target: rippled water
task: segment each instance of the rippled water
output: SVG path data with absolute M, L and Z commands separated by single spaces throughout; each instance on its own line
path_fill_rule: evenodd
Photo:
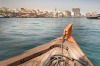
M 68 23 L 72 23 L 73 25 L 73 32 L 72 34 L 74 38 L 79 45 L 80 47 L 90 60 L 95 66 L 100 66 L 100 62 L 99 64 L 100 58 L 99 59 L 100 55 L 100 20 L 91 20 L 84 18 L 0 18 L 0 60 L 4 60 L 5 59 L 19 54 L 26 50 L 27 50 L 40 45 L 44 43 L 48 42 L 62 35 L 63 31 L 63 30 L 66 26 Z

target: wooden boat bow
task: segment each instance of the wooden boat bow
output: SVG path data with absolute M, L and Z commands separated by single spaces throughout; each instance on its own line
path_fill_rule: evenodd
M 93 64 L 92 64 L 81 50 L 78 45 L 75 41 L 71 35 L 72 33 L 72 24 L 68 24 L 66 28 L 65 28 L 62 36 L 56 39 L 52 40 L 52 41 L 45 44 L 43 44 L 39 46 L 24 52 L 24 53 L 21 54 L 14 57 L 12 57 L 8 59 L 1 61 L 0 62 L 0 66 L 93 66 Z
M 68 24 L 64 30 L 63 35 L 60 37 L 56 39 L 59 40 L 63 40 L 64 39 L 74 43 L 74 44 L 78 44 L 76 42 L 71 35 L 72 33 L 72 24 Z

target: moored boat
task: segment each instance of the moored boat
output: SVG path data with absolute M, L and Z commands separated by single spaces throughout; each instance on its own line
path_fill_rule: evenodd
M 34 48 L 24 52 L 24 53 L 21 54 L 17 56 L 1 61 L 0 62 L 0 66 L 93 66 L 93 65 L 86 56 L 81 50 L 76 42 L 71 35 L 72 31 L 72 24 L 67 24 L 69 25 L 65 28 L 62 36 L 56 39 L 52 40 L 52 41 L 47 43 Z
M 87 19 L 98 19 L 98 16 L 88 16 Z
M 3 18 L 2 14 L 1 16 L 0 14 L 0 18 Z

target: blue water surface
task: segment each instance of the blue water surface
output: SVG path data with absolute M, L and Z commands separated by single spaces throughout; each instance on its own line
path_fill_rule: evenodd
M 73 31 L 72 35 L 80 47 L 86 55 L 94 65 L 95 66 L 100 66 L 100 62 L 99 64 L 100 58 L 100 19 L 95 19 L 97 20 L 93 19 L 91 20 L 84 18 L 0 18 L 0 60 L 3 60 L 19 54 L 25 51 L 26 50 L 33 48 L 40 45 L 44 43 L 46 43 L 62 35 L 63 31 L 63 30 L 66 26 L 68 23 L 72 23 L 73 25 Z

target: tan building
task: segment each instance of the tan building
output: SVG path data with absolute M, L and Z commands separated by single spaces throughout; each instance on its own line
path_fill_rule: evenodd
M 80 9 L 78 8 L 72 8 L 72 10 L 74 13 L 74 17 L 81 17 Z
M 58 15 L 58 17 L 63 17 L 63 13 L 61 12 L 59 12 Z
M 66 10 L 64 13 L 64 17 L 71 17 L 71 12 Z

